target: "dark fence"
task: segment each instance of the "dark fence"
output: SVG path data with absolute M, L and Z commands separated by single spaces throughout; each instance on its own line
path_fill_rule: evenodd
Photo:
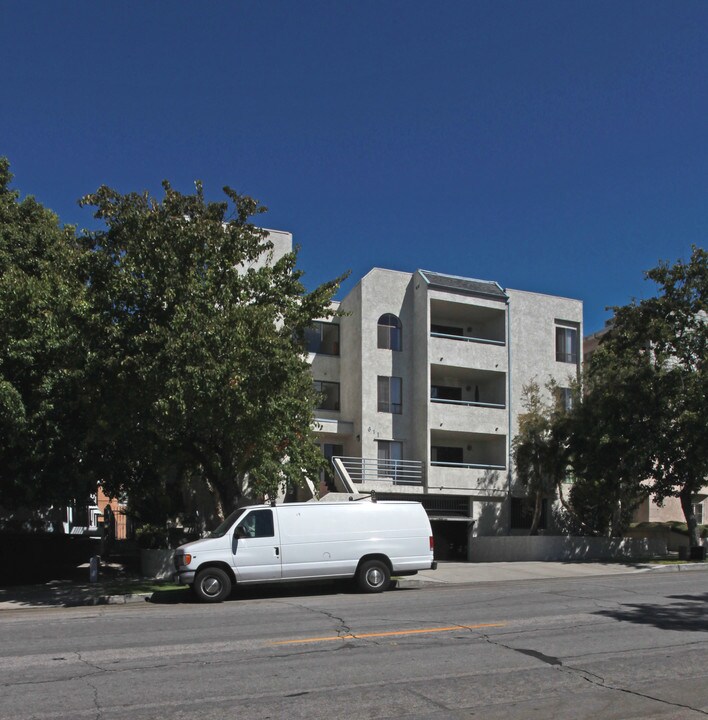
M 0 533 L 0 585 L 8 585 L 43 582 L 50 580 L 77 576 L 81 571 L 76 567 L 88 562 L 91 556 L 101 554 L 101 544 L 99 539 L 86 536 L 76 536 L 60 534 L 38 533 Z M 88 579 L 88 570 L 84 571 Z

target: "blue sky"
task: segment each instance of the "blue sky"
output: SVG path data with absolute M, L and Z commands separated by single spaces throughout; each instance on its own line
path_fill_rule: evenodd
M 9 157 L 18 190 L 33 194 L 69 224 L 90 225 L 90 212 L 75 205 L 79 197 L 105 183 L 123 192 L 147 189 L 158 193 L 163 177 L 187 193 L 200 178 L 209 197 L 219 200 L 225 183 L 269 206 L 264 225 L 293 232 L 308 287 L 351 269 L 344 293 L 374 265 L 408 271 L 419 268 L 498 281 L 502 286 L 580 298 L 585 302 L 585 332 L 598 330 L 608 315 L 603 308 L 654 292 L 642 273 L 662 260 L 687 259 L 692 243 L 704 247 L 708 228 L 708 1 L 450 1 L 327 0 L 174 2 L 53 0 L 0 0 L 0 153 Z

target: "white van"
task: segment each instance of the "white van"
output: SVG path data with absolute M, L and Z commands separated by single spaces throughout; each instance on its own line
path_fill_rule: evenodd
M 217 603 L 228 597 L 234 584 L 283 582 L 338 578 L 356 578 L 359 586 L 364 592 L 382 592 L 389 585 L 391 575 L 413 575 L 419 570 L 436 568 L 433 558 L 433 535 L 428 517 L 420 503 L 397 501 L 326 502 L 290 503 L 274 506 L 263 505 L 244 507 L 234 512 L 207 538 L 183 545 L 175 552 L 176 582 L 191 585 L 200 600 Z

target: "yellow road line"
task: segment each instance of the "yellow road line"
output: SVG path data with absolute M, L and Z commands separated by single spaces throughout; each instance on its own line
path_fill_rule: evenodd
M 495 627 L 504 627 L 506 623 L 490 623 L 465 626 L 458 625 L 456 626 L 392 631 L 373 633 L 366 633 L 355 635 L 351 634 L 292 640 L 275 641 L 270 644 L 274 645 L 300 644 L 324 642 L 342 640 L 350 640 L 372 638 L 390 637 L 431 633 L 437 633 Z

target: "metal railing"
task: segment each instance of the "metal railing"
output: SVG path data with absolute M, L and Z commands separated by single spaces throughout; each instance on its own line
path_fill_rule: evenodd
M 486 463 L 485 464 L 473 463 L 463 463 L 443 461 L 433 461 L 429 464 L 434 467 L 448 467 L 468 469 L 480 469 L 505 470 L 507 465 L 502 465 Z
M 488 408 L 505 409 L 506 405 L 502 403 L 494 403 L 475 401 L 455 400 L 431 397 L 431 402 L 455 405 L 471 406 Z
M 424 467 L 422 461 L 404 460 L 388 460 L 372 458 L 342 457 L 332 458 L 333 466 L 345 485 L 347 479 L 356 484 L 360 484 L 373 481 L 379 481 L 390 482 L 394 485 L 423 485 L 424 479 Z M 346 472 L 348 478 L 342 478 L 342 469 Z
M 501 346 L 507 345 L 506 344 L 505 340 L 498 340 L 490 338 L 483 338 L 448 334 L 430 331 L 430 336 L 432 337 L 450 339 L 461 341 L 496 345 Z

